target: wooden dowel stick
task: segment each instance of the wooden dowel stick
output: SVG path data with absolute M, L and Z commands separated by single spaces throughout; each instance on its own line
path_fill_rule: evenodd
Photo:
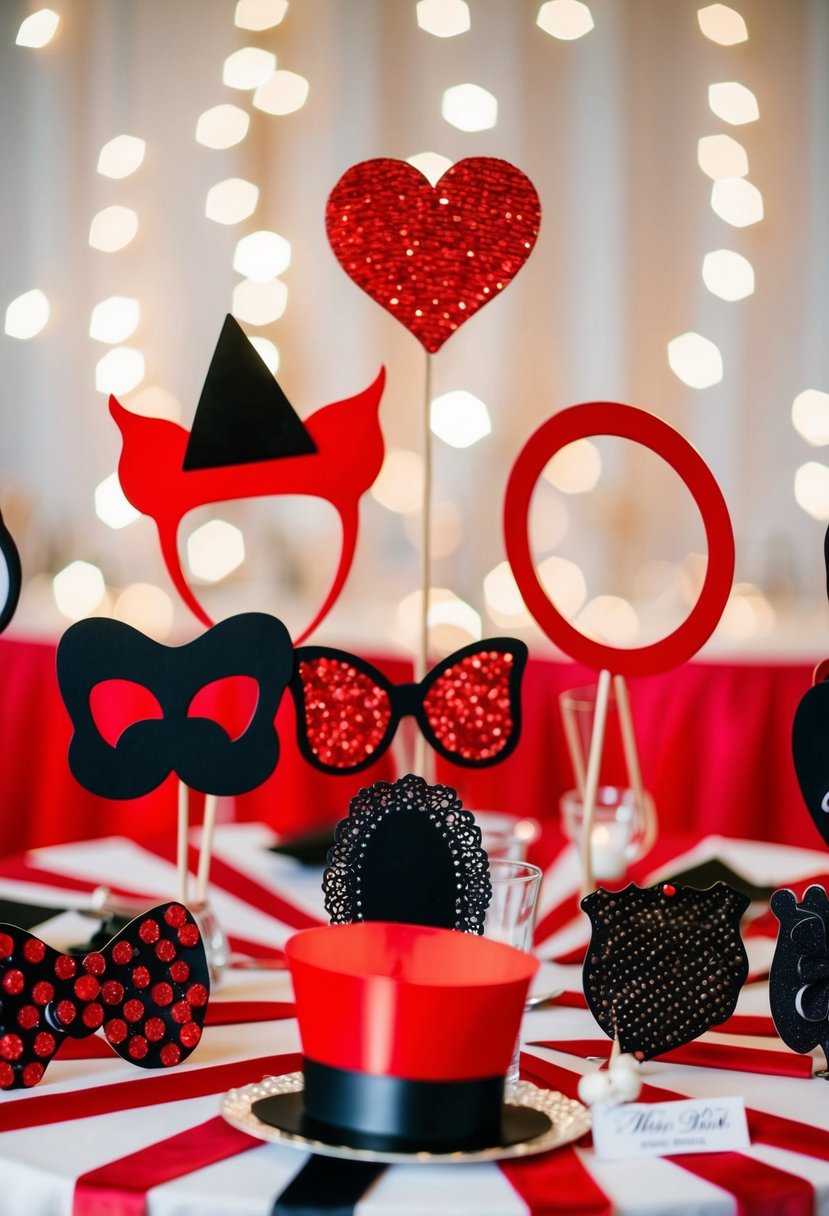
M 184 904 L 188 903 L 188 846 L 189 824 L 189 788 L 180 780 L 178 784 L 177 846 L 178 897 L 180 902 Z
M 616 699 L 624 754 L 629 782 L 634 794 L 637 813 L 643 834 L 641 853 L 646 853 L 655 842 L 657 831 L 656 815 L 653 801 L 645 793 L 642 777 L 628 688 L 624 676 L 616 674 L 613 679 L 614 691 Z
M 217 797 L 213 794 L 205 794 L 203 824 L 196 885 L 196 901 L 201 904 L 206 900 L 212 854 L 214 830 L 216 817 Z
M 583 895 L 590 894 L 595 888 L 592 861 L 592 835 L 595 805 L 599 782 L 601 763 L 604 745 L 605 729 L 611 682 L 611 673 L 604 668 L 599 674 L 595 705 L 594 716 L 585 782 L 585 788 L 582 812 L 581 858 L 582 863 Z
M 560 707 L 566 742 L 574 774 L 576 785 L 580 800 L 584 803 L 585 789 L 585 762 L 575 714 L 566 708 L 565 701 L 571 694 L 562 692 L 559 697 Z
M 420 582 L 422 594 L 418 651 L 415 663 L 415 678 L 418 683 L 425 677 L 428 667 L 429 628 L 428 621 L 431 581 L 432 472 L 432 436 L 430 423 L 432 356 L 427 351 L 422 425 L 423 429 L 423 492 L 421 510 L 420 553 Z M 414 773 L 426 777 L 426 742 L 419 730 L 416 737 L 414 757 Z

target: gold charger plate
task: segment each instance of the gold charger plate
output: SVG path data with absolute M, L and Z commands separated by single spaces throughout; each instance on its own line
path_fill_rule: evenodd
M 257 1138 L 325 1156 L 392 1164 L 466 1164 L 522 1157 L 542 1153 L 578 1139 L 590 1129 L 590 1113 L 582 1104 L 555 1091 L 540 1088 L 528 1082 L 519 1082 L 509 1097 L 509 1105 L 530 1107 L 547 1115 L 552 1125 L 548 1130 L 530 1139 L 507 1146 L 499 1145 L 476 1150 L 445 1153 L 423 1152 L 385 1152 L 351 1147 L 309 1138 L 263 1123 L 252 1111 L 253 1104 L 261 1099 L 283 1094 L 299 1092 L 303 1089 L 303 1074 L 298 1072 L 275 1077 L 266 1077 L 261 1082 L 228 1091 L 222 1100 L 221 1114 L 230 1124 Z

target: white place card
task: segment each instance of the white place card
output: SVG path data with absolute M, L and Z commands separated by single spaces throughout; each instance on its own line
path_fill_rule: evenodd
M 743 1097 L 726 1098 L 677 1100 L 661 1103 L 629 1103 L 615 1106 L 600 1104 L 592 1107 L 592 1130 L 595 1152 L 600 1159 L 610 1160 L 738 1150 L 750 1145 Z

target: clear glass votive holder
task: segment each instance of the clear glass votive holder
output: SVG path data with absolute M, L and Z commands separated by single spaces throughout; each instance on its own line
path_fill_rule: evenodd
M 591 837 L 591 857 L 593 876 L 596 881 L 620 879 L 624 876 L 629 865 L 643 854 L 648 808 L 644 808 L 644 815 L 638 811 L 635 792 L 627 787 L 606 785 L 598 787 L 594 810 Z M 582 835 L 583 813 L 582 798 L 576 789 L 561 795 L 561 819 L 563 832 L 580 850 Z M 651 795 L 644 793 L 647 802 Z
M 526 817 L 521 818 L 504 812 L 476 810 L 473 814 L 482 834 L 482 846 L 490 858 L 524 861 L 528 848 L 540 835 L 540 825 L 537 820 Z
M 492 898 L 484 924 L 484 936 L 514 947 L 525 952 L 530 952 L 532 948 L 537 906 L 542 874 L 538 867 L 526 862 L 499 858 L 490 858 L 489 867 L 492 890 Z M 519 1079 L 520 1030 L 506 1077 L 505 1092 L 509 1095 Z

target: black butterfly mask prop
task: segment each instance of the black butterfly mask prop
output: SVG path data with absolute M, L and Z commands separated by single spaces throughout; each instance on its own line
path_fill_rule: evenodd
M 155 789 L 172 771 L 188 786 L 205 794 L 228 795 L 246 792 L 261 784 L 275 770 L 280 748 L 273 720 L 294 665 L 289 633 L 278 619 L 263 613 L 245 613 L 224 620 L 194 640 L 177 648 L 161 645 L 130 626 L 111 619 L 95 618 L 74 623 L 63 635 L 57 651 L 57 680 L 74 729 L 69 749 L 69 767 L 80 784 L 95 794 L 118 799 L 134 798 Z M 95 687 L 111 680 L 129 681 L 152 693 L 163 716 L 131 723 L 113 745 L 102 735 L 92 711 L 90 696 Z M 191 706 L 200 690 L 216 680 L 233 676 L 253 677 L 259 692 L 254 714 L 239 738 L 232 739 L 219 723 L 196 714 Z
M 419 776 L 408 774 L 394 783 L 380 782 L 360 791 L 351 801 L 348 816 L 338 823 L 323 880 L 325 907 L 333 924 L 374 921 L 428 925 L 482 934 L 485 916 L 492 894 L 487 855 L 481 847 L 481 831 L 452 788 L 428 784 Z
M 190 912 L 180 903 L 169 903 L 152 909 L 129 923 L 104 949 L 81 956 L 61 954 L 21 928 L 0 923 L 0 1091 L 36 1085 L 66 1037 L 83 1040 L 102 1028 L 107 1041 L 124 1060 L 143 1068 L 171 1068 L 189 1057 L 201 1038 L 209 996 L 209 970 L 202 938 Z
M 347 652 L 326 647 L 298 647 L 291 691 L 296 704 L 298 741 L 303 756 L 313 766 L 327 773 L 349 774 L 359 772 L 377 760 L 391 744 L 403 715 L 413 715 L 427 741 L 445 759 L 465 767 L 484 767 L 503 761 L 516 746 L 520 732 L 520 688 L 528 652 L 524 643 L 508 638 L 493 638 L 465 646 L 438 663 L 419 684 L 394 685 L 369 662 Z
M 770 970 L 769 997 L 771 1012 L 778 1034 L 788 1047 L 799 1053 L 806 1053 L 820 1046 L 826 1058 L 826 1069 L 817 1075 L 829 1077 L 829 897 L 823 886 L 811 885 L 798 903 L 793 891 L 787 889 L 777 890 L 772 897 L 771 908 L 779 922 L 778 937 Z
M 601 888 L 583 899 L 581 905 L 591 920 L 592 934 L 583 969 L 584 992 L 590 1011 L 608 1037 L 618 1038 L 621 1051 L 646 1060 L 689 1042 L 732 1015 L 748 972 L 748 959 L 739 931 L 740 920 L 749 904 L 748 898 L 722 882 L 702 891 L 668 882 L 648 889 L 631 885 L 616 893 Z

